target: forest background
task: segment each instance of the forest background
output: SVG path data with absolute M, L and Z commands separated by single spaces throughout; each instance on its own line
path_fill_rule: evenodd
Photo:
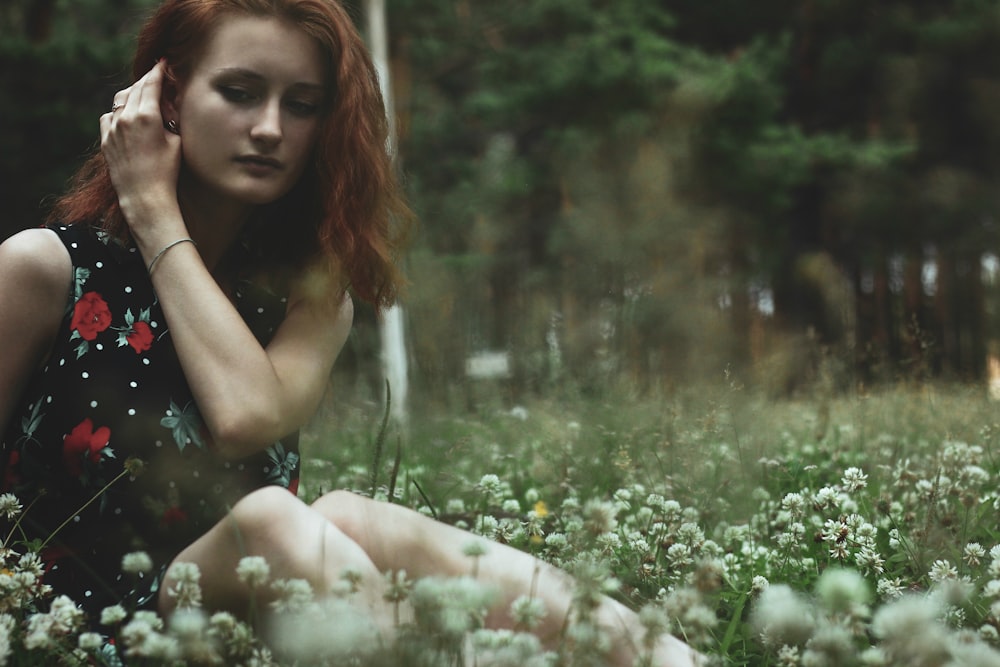
M 415 399 L 451 406 L 477 402 L 478 375 L 497 374 L 508 405 L 563 391 L 599 392 L 622 383 L 641 392 L 669 390 L 728 372 L 777 396 L 819 387 L 834 390 L 929 378 L 981 382 L 1000 351 L 1000 150 L 1000 4 L 994 1 L 730 0 L 531 0 L 392 0 L 387 2 L 399 162 L 421 224 L 406 269 L 413 283 L 405 301 L 407 348 Z M 126 79 L 135 26 L 155 2 L 148 0 L 7 0 L 0 8 L 0 237 L 41 222 L 49 195 L 59 193 L 96 140 L 97 120 Z M 339 369 L 360 391 L 381 392 L 376 326 L 370 313 L 362 313 Z M 361 5 L 347 3 L 360 21 Z

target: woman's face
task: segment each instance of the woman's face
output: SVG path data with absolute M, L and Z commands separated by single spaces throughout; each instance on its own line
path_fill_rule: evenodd
M 309 163 L 318 134 L 326 94 L 322 53 L 315 41 L 293 25 L 274 18 L 235 16 L 224 19 L 210 37 L 186 80 L 181 84 L 174 102 L 178 117 L 185 170 L 183 185 L 190 185 L 206 194 L 243 205 L 271 203 L 292 189 Z

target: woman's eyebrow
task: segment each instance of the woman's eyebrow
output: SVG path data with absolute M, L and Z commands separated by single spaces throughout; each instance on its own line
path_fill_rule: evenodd
M 266 80 L 265 76 L 253 70 L 240 67 L 227 67 L 216 70 L 216 77 L 221 77 L 232 76 L 262 82 Z M 324 90 L 324 86 L 320 84 L 306 81 L 294 82 L 289 88 L 305 89 L 322 93 Z

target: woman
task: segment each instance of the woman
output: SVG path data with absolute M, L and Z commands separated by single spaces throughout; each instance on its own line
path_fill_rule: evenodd
M 349 291 L 380 308 L 393 301 L 401 280 L 393 261 L 400 236 L 390 222 L 408 218 L 384 148 L 387 130 L 373 65 L 343 8 L 328 0 L 167 0 L 142 30 L 134 65 L 135 83 L 115 96 L 111 110 L 100 118 L 101 150 L 83 168 L 72 191 L 59 200 L 47 228 L 23 231 L 0 245 L 0 412 L 4 487 L 30 503 L 20 525 L 26 539 L 39 541 L 52 586 L 78 600 L 93 618 L 102 608 L 121 599 L 168 614 L 172 608 L 170 563 L 193 562 L 200 568 L 205 606 L 246 611 L 249 591 L 237 578 L 235 567 L 244 555 L 264 555 L 275 577 L 308 579 L 318 591 L 331 589 L 346 566 L 361 572 L 361 597 L 377 616 L 391 617 L 382 598 L 383 572 L 404 568 L 412 576 L 467 573 L 469 560 L 461 551 L 474 537 L 400 507 L 336 491 L 307 506 L 294 495 L 298 474 L 296 433 L 318 404 L 353 317 Z M 532 590 L 550 607 L 541 635 L 555 641 L 571 602 L 568 577 L 519 551 L 489 543 L 479 563 L 479 576 L 503 593 L 487 623 L 505 626 L 509 601 Z M 616 636 L 610 660 L 631 665 L 640 639 L 635 614 L 609 599 L 597 611 Z M 138 549 L 151 554 L 157 575 L 137 583 L 119 574 L 123 555 Z M 663 637 L 657 664 L 691 665 L 691 653 L 681 642 Z

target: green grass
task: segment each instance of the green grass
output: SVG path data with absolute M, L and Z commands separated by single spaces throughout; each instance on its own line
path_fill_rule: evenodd
M 494 401 L 475 412 L 415 407 L 406 430 L 390 424 L 379 445 L 382 412 L 376 404 L 330 403 L 303 436 L 303 496 L 307 501 L 333 488 L 347 488 L 400 503 L 530 552 L 580 574 L 585 588 L 617 581 L 613 594 L 654 621 L 665 613 L 670 630 L 726 665 L 1000 665 L 1000 546 L 996 517 L 1000 501 L 1000 420 L 982 388 L 943 385 L 896 388 L 876 393 L 776 401 L 726 382 L 666 396 L 639 395 L 622 388 L 602 397 L 539 401 L 511 410 Z M 351 647 L 358 664 L 445 664 L 473 655 L 480 665 L 588 665 L 581 653 L 542 654 L 536 643 L 513 636 L 476 631 L 478 597 L 458 584 L 429 584 L 418 591 L 422 601 L 460 597 L 468 601 L 459 636 L 440 630 L 441 609 L 430 604 L 424 624 L 402 629 L 395 654 Z M 23 648 L 24 633 L 13 626 L 8 638 L 20 665 L 54 653 L 53 647 Z M 202 630 L 227 647 L 241 635 L 227 618 L 203 621 Z M 326 606 L 318 612 L 353 619 L 343 608 Z M 403 598 L 413 590 L 400 582 L 392 588 Z M 171 664 L 147 655 L 141 664 Z M 334 660 L 282 664 L 345 664 Z M 14 618 L 32 618 L 26 606 Z

